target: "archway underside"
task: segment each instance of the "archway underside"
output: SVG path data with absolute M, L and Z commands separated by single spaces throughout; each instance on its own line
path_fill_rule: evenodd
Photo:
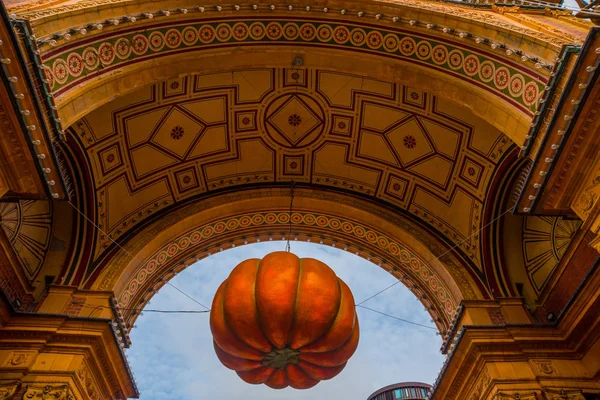
M 232 193 L 226 193 L 181 207 L 166 214 L 126 240 L 123 249 L 114 248 L 86 284 L 92 290 L 113 290 L 124 312 L 126 324 L 131 326 L 147 302 L 173 275 L 200 259 L 230 248 L 260 241 L 281 240 L 288 237 L 290 192 L 288 188 L 243 189 Z M 447 332 L 459 302 L 463 299 L 481 299 L 486 297 L 481 282 L 460 264 L 461 260 L 431 233 L 409 219 L 363 199 L 349 197 L 343 194 L 316 189 L 297 188 L 295 192 L 295 204 L 292 216 L 292 239 L 333 246 L 365 258 L 388 271 L 401 280 L 420 300 L 430 313 L 442 333 Z
M 187 75 L 216 73 L 225 70 L 241 70 L 255 68 L 290 67 L 295 57 L 304 57 L 304 67 L 333 71 L 413 86 L 464 107 L 506 133 L 516 143 L 523 144 L 531 121 L 548 81 L 547 73 L 508 61 L 484 48 L 476 49 L 458 41 L 395 30 L 380 29 L 364 24 L 349 25 L 340 21 L 318 20 L 284 20 L 227 20 L 206 23 L 197 21 L 181 22 L 171 27 L 161 25 L 122 33 L 118 31 L 98 36 L 93 43 L 76 44 L 48 52 L 44 57 L 43 67 L 58 108 L 58 112 L 66 127 L 109 100 L 136 90 L 140 87 Z
M 172 214 L 187 203 L 207 207 L 219 193 L 253 187 L 288 187 L 291 180 L 324 196 L 327 191 L 343 192 L 348 199 L 363 198 L 362 211 L 380 207 L 396 210 L 375 224 L 371 216 L 357 221 L 354 209 L 337 210 L 333 205 L 298 208 L 298 233 L 314 239 L 319 228 L 304 222 L 306 214 L 348 223 L 347 228 L 358 222 L 358 230 L 335 230 L 328 221 L 322 240 L 343 241 L 366 256 L 389 264 L 388 269 L 400 268 L 416 284 L 429 309 L 433 307 L 441 329 L 446 329 L 457 304 L 463 299 L 488 297 L 490 292 L 482 255 L 484 218 L 490 183 L 505 159 L 509 165 L 514 145 L 503 133 L 464 108 L 421 89 L 337 71 L 302 68 L 256 68 L 174 78 L 118 98 L 84 117 L 71 127 L 69 146 L 90 169 L 87 205 L 94 205 L 96 229 L 88 242 L 90 263 L 72 263 L 74 269 L 62 273 L 63 283 L 116 291 L 121 301 L 141 304 L 161 277 L 183 260 L 205 255 L 224 244 L 211 235 L 180 252 L 150 282 L 137 278 L 138 268 L 160 254 L 161 248 L 148 244 L 159 236 L 165 245 L 182 240 L 194 230 L 234 224 L 238 230 L 226 231 L 232 243 L 239 245 L 244 235 L 276 233 L 289 205 L 289 192 L 280 195 L 280 204 L 255 202 L 251 208 L 235 211 L 245 195 L 225 200 L 219 212 L 209 210 L 185 231 L 172 231 L 162 222 L 163 231 L 154 229 L 152 236 L 139 234 L 163 221 L 173 220 Z M 413 219 L 409 235 L 385 233 L 382 229 L 393 218 L 401 228 Z M 455 256 L 425 270 L 418 266 L 451 253 Z M 234 221 L 256 217 L 264 222 L 245 227 Z M 135 254 L 135 265 L 119 259 L 119 252 Z M 402 246 L 412 249 L 418 263 L 399 250 Z M 344 195 L 339 195 L 336 204 L 344 204 Z M 379 236 L 383 242 L 395 245 L 378 246 Z M 358 235 L 370 231 L 369 238 Z

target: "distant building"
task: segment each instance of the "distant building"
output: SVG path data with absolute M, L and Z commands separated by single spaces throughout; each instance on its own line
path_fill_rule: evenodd
M 418 382 L 404 382 L 401 383 L 390 385 L 378 390 L 369 396 L 367 400 L 389 400 L 404 399 L 408 400 L 421 399 L 426 399 L 431 386 L 427 384 Z

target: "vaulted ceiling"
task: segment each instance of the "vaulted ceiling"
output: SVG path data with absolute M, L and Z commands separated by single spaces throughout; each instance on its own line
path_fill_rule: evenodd
M 97 222 L 101 231 L 96 238 L 94 259 L 98 259 L 114 240 L 126 238 L 127 233 L 153 215 L 185 199 L 232 186 L 292 181 L 354 192 L 394 206 L 427 223 L 449 242 L 458 246 L 477 269 L 481 270 L 482 262 L 480 254 L 482 213 L 488 187 L 496 168 L 513 144 L 505 135 L 468 111 L 415 88 L 331 71 L 292 68 L 239 70 L 207 75 L 188 76 L 146 87 L 109 103 L 78 121 L 72 128 L 90 164 L 97 207 Z

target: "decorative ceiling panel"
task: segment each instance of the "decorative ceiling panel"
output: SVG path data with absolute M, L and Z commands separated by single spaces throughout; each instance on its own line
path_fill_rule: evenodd
M 505 135 L 464 109 L 413 88 L 330 71 L 299 69 L 256 69 L 182 78 L 162 83 L 118 99 L 82 119 L 73 127 L 88 155 L 93 170 L 100 228 L 105 232 L 98 236 L 95 257 L 117 239 L 158 211 L 189 197 L 236 185 L 294 181 L 348 190 L 379 199 L 405 210 L 429 224 L 449 241 L 455 243 L 480 268 L 479 249 L 482 208 L 489 181 L 502 156 L 512 144 Z
M 450 41 L 442 37 L 434 38 L 392 29 L 384 29 L 355 23 L 313 20 L 225 19 L 219 21 L 201 22 L 192 20 L 171 25 L 150 25 L 141 30 L 114 31 L 100 34 L 82 43 L 74 43 L 43 54 L 43 65 L 50 87 L 56 97 L 100 74 L 109 72 L 130 64 L 158 57 L 197 50 L 245 45 L 282 44 L 293 46 L 329 48 L 379 55 L 444 72 L 494 94 L 531 116 L 537 109 L 539 97 L 547 83 L 547 78 L 535 71 L 513 62 L 508 62 L 483 50 L 476 50 L 458 41 Z M 320 89 L 325 96 L 331 95 L 333 104 L 340 105 L 351 98 L 347 94 L 360 86 L 361 90 L 381 95 L 389 89 L 389 84 L 373 82 L 363 88 L 360 78 L 345 76 L 324 83 Z M 237 82 L 234 77 L 221 76 L 218 80 L 198 81 L 196 89 L 205 89 L 229 83 L 242 86 L 263 82 L 266 86 L 255 88 L 254 97 L 266 93 L 270 88 L 259 71 L 248 72 L 248 82 Z M 256 101 L 248 93 L 237 98 L 238 103 Z M 337 93 L 332 87 L 340 86 L 340 81 L 344 82 L 344 91 Z M 180 89 L 172 88 L 172 93 L 183 89 L 183 84 Z
M 44 200 L 22 200 L 17 202 L 0 202 L 0 228 L 2 228 L 16 253 L 26 276 L 30 282 L 34 281 L 38 275 L 45 259 L 52 240 L 52 203 Z

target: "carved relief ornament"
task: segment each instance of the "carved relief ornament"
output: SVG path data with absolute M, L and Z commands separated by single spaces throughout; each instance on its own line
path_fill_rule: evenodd
M 77 400 L 70 389 L 67 385 L 54 385 L 36 386 L 28 385 L 24 394 L 23 397 L 24 400 Z
M 494 399 L 501 400 L 541 400 L 538 392 L 529 390 L 531 391 L 516 391 L 508 393 L 503 392 L 499 392 L 494 395 Z
M 551 361 L 532 361 L 539 371 L 544 374 L 549 375 L 553 374 L 555 371 L 555 369 Z
M 544 398 L 547 400 L 585 400 L 585 398 L 580 390 L 551 389 L 544 389 Z
M 0 384 L 0 400 L 6 400 L 11 399 L 14 394 L 18 388 L 20 384 L 19 380 L 13 382 Z

